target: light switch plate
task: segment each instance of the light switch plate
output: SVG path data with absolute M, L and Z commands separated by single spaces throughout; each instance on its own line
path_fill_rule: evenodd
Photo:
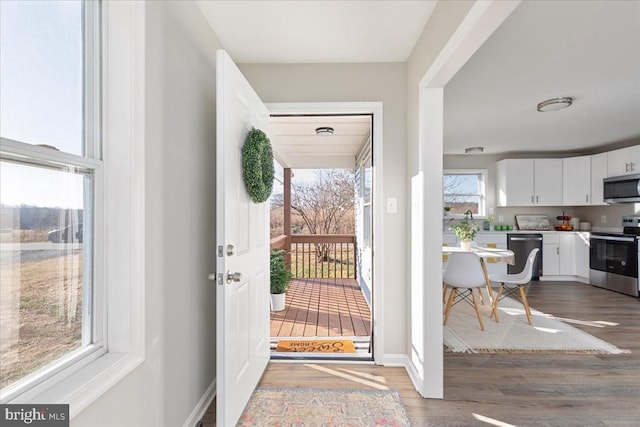
M 387 199 L 387 213 L 392 214 L 398 213 L 397 212 L 397 199 L 395 198 L 390 198 L 392 197 L 388 198 Z

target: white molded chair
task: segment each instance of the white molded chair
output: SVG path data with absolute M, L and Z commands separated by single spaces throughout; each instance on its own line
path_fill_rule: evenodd
M 531 311 L 526 297 L 525 286 L 529 284 L 531 280 L 533 271 L 533 266 L 540 248 L 533 248 L 529 254 L 525 265 L 522 272 L 515 274 L 506 274 L 489 276 L 492 282 L 500 283 L 497 295 L 494 301 L 494 306 L 491 314 L 496 316 L 496 320 L 498 320 L 498 315 L 497 310 L 499 301 L 507 296 L 518 292 L 523 305 L 529 324 L 532 325 L 531 315 Z
M 486 286 L 486 279 L 478 256 L 471 252 L 451 253 L 443 278 L 444 288 L 451 288 L 444 311 L 444 325 L 447 323 L 452 306 L 456 303 L 463 300 L 473 306 L 479 321 L 481 330 L 484 331 L 484 326 L 473 290 L 477 289 L 481 291 L 482 287 Z

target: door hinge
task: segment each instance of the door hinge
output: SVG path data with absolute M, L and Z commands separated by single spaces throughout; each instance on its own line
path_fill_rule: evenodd
M 218 245 L 218 252 L 217 250 L 218 257 L 222 257 L 224 256 L 224 252 L 223 247 L 221 244 L 219 247 Z

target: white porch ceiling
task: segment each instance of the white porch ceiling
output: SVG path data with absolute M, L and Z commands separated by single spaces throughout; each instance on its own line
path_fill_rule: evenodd
M 367 115 L 360 115 L 356 116 L 279 116 L 271 118 L 271 130 L 270 137 L 274 150 L 274 154 L 279 163 L 285 167 L 300 169 L 331 168 L 354 168 L 356 163 L 356 156 L 368 141 L 371 133 L 371 117 Z M 329 126 L 334 128 L 334 134 L 329 136 L 317 136 L 315 128 Z

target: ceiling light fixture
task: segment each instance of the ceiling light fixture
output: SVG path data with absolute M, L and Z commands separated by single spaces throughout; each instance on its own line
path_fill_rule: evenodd
M 480 146 L 476 146 L 478 147 L 471 147 L 465 148 L 465 154 L 478 154 L 483 152 L 484 150 L 484 148 Z
M 320 136 L 331 136 L 334 132 L 334 128 L 330 127 L 319 127 L 315 129 L 317 135 Z
M 572 105 L 573 99 L 572 97 L 561 97 L 559 98 L 555 98 L 549 99 L 539 103 L 537 106 L 537 112 L 545 112 L 556 111 L 567 108 Z

